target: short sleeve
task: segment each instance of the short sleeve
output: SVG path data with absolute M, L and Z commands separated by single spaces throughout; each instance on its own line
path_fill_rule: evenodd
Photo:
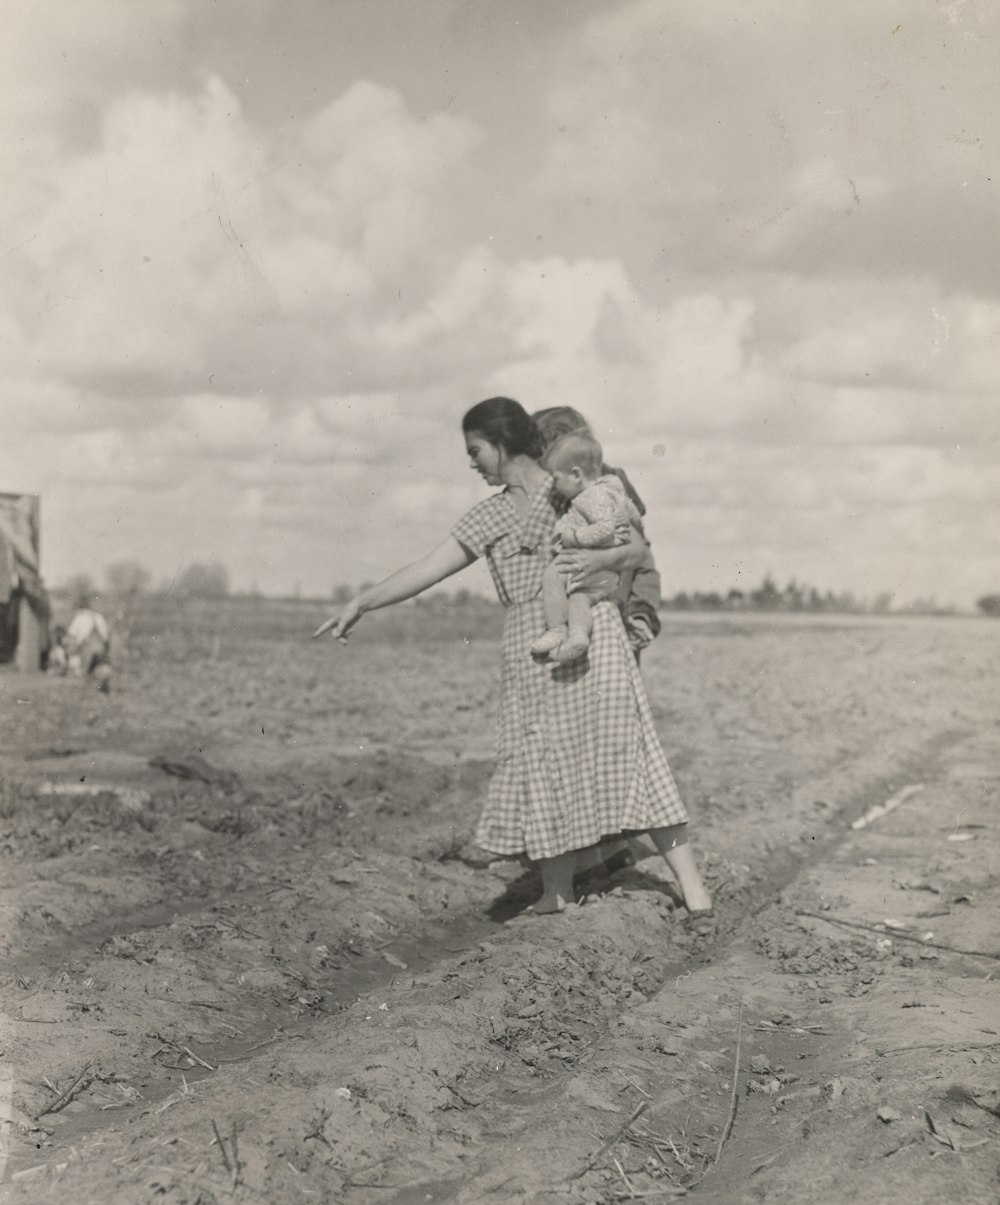
M 502 503 L 503 495 L 498 494 L 482 500 L 470 509 L 454 526 L 451 533 L 454 538 L 477 558 L 483 556 L 489 546 L 509 530 L 509 517 L 504 515 Z M 503 521 L 506 516 L 507 522 Z

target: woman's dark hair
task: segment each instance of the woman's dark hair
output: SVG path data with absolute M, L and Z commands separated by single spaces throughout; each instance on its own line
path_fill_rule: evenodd
M 491 444 L 504 450 L 508 456 L 523 455 L 539 460 L 544 449 L 544 444 L 536 422 L 517 401 L 504 397 L 493 397 L 476 404 L 463 416 L 462 429 L 464 433 L 479 433 Z

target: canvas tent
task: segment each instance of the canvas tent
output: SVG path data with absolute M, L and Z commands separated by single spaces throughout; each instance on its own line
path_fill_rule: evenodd
M 0 662 L 15 662 L 19 669 L 35 673 L 41 669 L 43 652 L 47 642 L 48 598 L 39 573 L 39 498 L 35 495 L 0 493 Z

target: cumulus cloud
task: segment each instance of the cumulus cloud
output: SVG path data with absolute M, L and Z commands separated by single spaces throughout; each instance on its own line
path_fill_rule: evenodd
M 997 12 L 987 5 L 901 11 L 886 0 L 846 3 L 827 10 L 776 3 L 736 5 L 724 0 L 666 6 L 656 0 L 636 0 L 601 13 L 567 41 L 548 101 L 558 131 L 539 182 L 554 197 L 572 186 L 616 226 L 616 237 L 638 255 L 638 241 L 661 279 L 681 269 L 711 264 L 720 273 L 748 261 L 813 274 L 850 265 L 891 274 L 921 266 L 950 282 L 990 284 L 979 241 L 984 231 L 996 231 L 997 147 L 983 97 L 993 92 L 993 68 L 988 47 L 1000 30 Z M 578 209 L 568 222 L 594 222 Z
M 983 514 L 994 504 L 1000 295 L 985 248 L 995 241 L 995 147 L 986 117 L 996 17 L 980 4 L 899 13 L 884 0 L 820 9 L 782 4 L 619 2 L 555 16 L 533 7 L 530 29 L 552 52 L 541 76 L 512 20 L 460 45 L 492 59 L 460 68 L 425 38 L 419 71 L 369 16 L 350 73 L 331 71 L 307 36 L 332 17 L 292 20 L 267 0 L 238 6 L 247 19 L 231 29 L 187 0 L 93 0 L 67 8 L 44 0 L 17 15 L 0 51 L 14 135 L 0 141 L 0 163 L 15 185 L 0 196 L 7 286 L 0 309 L 5 364 L 0 485 L 42 491 L 53 576 L 129 552 L 160 565 L 216 554 L 231 562 L 237 583 L 324 590 L 335 580 L 372 576 L 439 538 L 482 488 L 466 471 L 457 421 L 467 405 L 493 392 L 516 395 L 531 408 L 567 403 L 582 409 L 650 502 L 650 528 L 672 572 L 689 586 L 723 585 L 736 574 L 790 570 L 836 584 L 931 583 L 944 564 L 966 595 L 979 588 L 988 558 Z M 268 57 L 259 39 L 280 26 L 302 54 Z M 265 104 L 265 84 L 249 81 L 251 61 L 276 93 L 310 104 Z M 448 30 L 447 5 L 433 9 L 434 29 Z M 970 565 L 956 568 L 956 547 L 970 549 Z M 432 75 L 441 100 L 426 104 Z
M 11 255 L 20 286 L 15 320 L 24 334 L 24 356 L 72 379 L 132 391 L 141 377 L 164 392 L 181 391 L 214 376 L 237 393 L 251 386 L 268 393 L 315 387 L 317 374 L 325 373 L 328 385 L 351 386 L 351 363 L 372 359 L 368 330 L 373 306 L 386 307 L 424 261 L 429 208 L 446 172 L 477 140 L 471 122 L 441 115 L 419 122 L 391 89 L 360 82 L 289 135 L 264 137 L 246 118 L 236 97 L 219 79 L 209 79 L 196 97 L 134 93 L 120 97 L 103 116 L 99 147 L 65 161 L 49 181 L 50 196 L 25 223 L 26 238 Z

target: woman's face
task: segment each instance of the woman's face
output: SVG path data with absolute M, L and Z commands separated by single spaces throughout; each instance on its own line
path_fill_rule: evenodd
M 502 484 L 500 473 L 503 456 L 501 449 L 490 443 L 480 432 L 468 432 L 465 436 L 466 447 L 470 460 L 470 467 L 481 475 L 488 485 L 495 486 Z

